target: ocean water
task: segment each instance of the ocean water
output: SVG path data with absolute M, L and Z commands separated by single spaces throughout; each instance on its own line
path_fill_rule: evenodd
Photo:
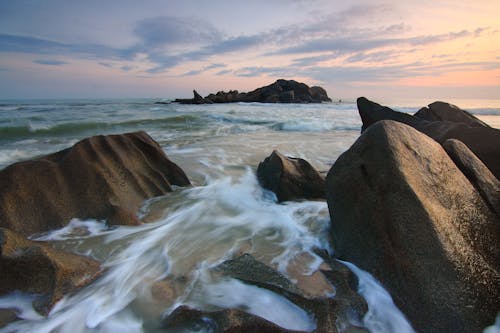
M 101 221 L 73 219 L 65 228 L 36 236 L 40 240 L 52 243 L 55 247 L 90 256 L 101 261 L 107 270 L 103 277 L 76 293 L 61 300 L 45 319 L 32 310 L 30 303 L 35 296 L 17 292 L 0 298 L 0 308 L 15 308 L 23 319 L 4 328 L 0 332 L 169 332 L 160 328 L 160 321 L 179 305 L 184 304 L 207 310 L 238 307 L 290 329 L 312 331 L 316 320 L 302 309 L 276 294 L 232 279 L 222 279 L 209 273 L 211 268 L 242 253 L 248 253 L 305 286 L 318 295 L 333 295 L 334 287 L 326 285 L 313 285 L 313 274 L 323 262 L 312 250 L 316 248 L 329 250 L 328 237 L 329 216 L 326 203 L 315 201 L 291 202 L 277 205 L 274 195 L 259 186 L 255 176 L 257 165 L 275 149 L 287 155 L 305 158 L 319 170 L 326 173 L 339 155 L 351 145 L 359 135 L 361 124 L 355 103 L 290 105 L 249 103 L 205 105 L 155 104 L 153 99 L 117 100 L 0 101 L 0 169 L 16 162 L 61 150 L 86 137 L 99 134 L 114 134 L 142 130 L 150 134 L 163 148 L 168 156 L 184 170 L 195 186 L 148 200 L 138 213 L 144 224 L 138 227 L 108 227 Z M 360 294 L 367 299 L 369 311 L 361 323 L 373 332 L 413 332 L 411 326 L 393 303 L 390 296 L 372 276 L 349 264 L 360 280 Z M 500 127 L 500 108 L 469 109 L 494 127 Z M 420 106 L 405 105 L 394 108 L 411 113 L 417 111 Z M 192 328 L 191 332 L 211 332 L 211 327 Z

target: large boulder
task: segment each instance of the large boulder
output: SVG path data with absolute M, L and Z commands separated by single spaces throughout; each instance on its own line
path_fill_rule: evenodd
M 464 174 L 479 192 L 491 210 L 495 212 L 500 218 L 500 182 L 472 151 L 464 144 L 460 141 L 453 139 L 449 139 L 444 142 L 443 146 L 444 148 L 457 166 Z
M 381 121 L 367 129 L 348 151 L 341 155 L 329 171 L 326 181 L 326 194 L 331 217 L 331 238 L 336 256 L 353 263 L 373 274 L 390 292 L 396 304 L 407 316 L 418 332 L 480 332 L 487 326 L 493 323 L 500 307 L 500 222 L 498 216 L 489 209 L 477 191 L 449 157 L 441 146 L 429 137 L 404 124 L 392 121 Z
M 224 277 L 237 279 L 247 284 L 271 291 L 287 299 L 313 316 L 316 322 L 316 332 L 368 332 L 358 325 L 367 309 L 366 303 L 356 291 L 357 287 L 357 280 L 351 271 L 341 263 L 319 253 L 326 260 L 318 273 L 329 283 L 333 285 L 335 292 L 335 296 L 318 295 L 314 296 L 305 294 L 303 290 L 288 278 L 278 272 L 274 269 L 260 262 L 248 254 L 224 262 L 213 269 L 213 273 Z M 201 311 L 181 306 L 166 318 L 164 327 L 173 328 L 192 328 L 188 326 L 196 323 L 198 327 L 208 329 L 216 327 L 222 332 L 296 332 L 281 327 L 255 315 L 249 314 L 239 309 L 228 309 L 217 311 Z
M 324 188 L 324 179 L 319 172 L 304 159 L 287 157 L 275 150 L 262 162 L 258 164 L 257 175 L 258 179 L 261 186 L 275 193 L 279 202 L 302 199 L 325 199 Z
M 65 295 L 72 292 L 96 279 L 101 273 L 101 268 L 99 263 L 89 258 L 56 250 L 46 243 L 28 240 L 22 236 L 5 228 L 0 228 L 0 296 L 16 291 L 21 291 L 38 295 L 33 305 L 37 311 L 43 314 L 47 314 L 51 307 Z
M 169 160 L 159 145 L 145 133 L 145 131 L 120 135 L 96 136 L 80 141 L 72 147 L 56 153 L 31 160 L 14 164 L 0 171 L 0 227 L 6 227 L 25 236 L 63 227 L 73 218 L 84 218 L 107 219 L 108 223 L 134 225 L 139 223 L 135 213 L 145 199 L 161 195 L 172 191 L 172 185 L 185 186 L 190 184 L 184 172 L 175 164 Z
M 500 138 L 500 130 L 486 126 L 470 126 L 462 122 L 442 121 L 429 121 L 404 113 L 398 112 L 369 100 L 361 96 L 357 101 L 358 109 L 363 122 L 362 131 L 378 121 L 385 120 L 394 120 L 411 126 L 442 144 L 449 139 L 456 139 L 461 141 L 487 166 L 497 179 L 500 179 Z
M 426 107 L 421 108 L 414 116 L 421 119 L 431 121 L 447 121 L 467 124 L 468 126 L 477 127 L 490 127 L 488 125 L 470 113 L 452 104 L 447 103 L 445 102 L 437 101 L 430 104 Z

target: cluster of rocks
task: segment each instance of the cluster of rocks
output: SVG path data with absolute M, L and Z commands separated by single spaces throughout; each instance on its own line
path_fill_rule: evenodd
M 500 305 L 500 131 L 490 127 L 467 112 L 447 103 L 436 102 L 412 115 L 395 111 L 360 97 L 357 102 L 363 124 L 361 136 L 333 165 L 325 178 L 305 160 L 285 156 L 275 151 L 258 166 L 257 175 L 261 186 L 275 193 L 279 202 L 294 200 L 327 200 L 331 219 L 331 241 L 335 257 L 349 261 L 374 275 L 389 291 L 398 307 L 405 313 L 416 330 L 424 332 L 479 332 L 493 323 Z M 170 192 L 173 185 L 189 186 L 190 182 L 182 170 L 168 159 L 160 147 L 144 132 L 120 135 L 98 136 L 83 140 L 71 148 L 34 160 L 13 164 L 0 172 L 0 295 L 19 290 L 40 295 L 33 306 L 44 315 L 61 297 L 92 281 L 102 273 L 101 265 L 92 259 L 54 249 L 49 244 L 26 239 L 30 235 L 62 227 L 73 217 L 102 219 L 111 224 L 139 224 L 135 214 L 143 200 Z M 315 318 L 318 332 L 363 332 L 362 319 L 367 310 L 366 302 L 358 295 L 356 278 L 345 266 L 325 253 L 317 253 L 325 260 L 316 278 L 335 288 L 335 297 L 311 295 L 297 284 L 249 255 L 244 255 L 221 264 L 212 272 L 275 292 L 301 307 Z M 181 331 L 195 327 L 224 332 L 293 332 L 240 309 L 229 309 L 209 312 L 182 306 L 171 313 L 162 323 L 162 327 Z M 234 92 L 212 95 L 211 100 L 235 99 L 241 94 Z
M 416 330 L 423 332 L 479 332 L 494 323 L 500 305 L 500 133 L 467 112 L 447 103 L 436 102 L 412 115 L 395 111 L 363 98 L 358 98 L 357 104 L 363 122 L 362 135 L 334 164 L 328 173 L 324 187 L 318 182 L 317 194 L 324 189 L 331 217 L 331 239 L 336 257 L 353 263 L 374 275 L 389 291 L 398 307 L 405 313 Z M 274 153 L 260 165 L 258 174 L 261 184 L 276 193 L 279 200 L 311 198 L 310 181 L 297 181 L 297 175 L 314 173 L 308 163 L 292 163 L 296 160 Z
M 0 171 L 0 296 L 16 290 L 40 295 L 33 306 L 41 313 L 46 314 L 55 303 L 65 295 L 95 280 L 102 272 L 100 263 L 92 259 L 53 248 L 48 243 L 29 240 L 28 236 L 63 227 L 73 218 L 106 220 L 108 224 L 136 225 L 140 223 L 135 214 L 144 200 L 172 191 L 172 185 L 189 186 L 190 182 L 184 172 L 175 164 L 169 160 L 159 145 L 144 131 L 119 135 L 97 136 L 82 140 L 70 148 L 47 156 L 14 164 Z
M 308 85 L 292 80 L 279 79 L 275 82 L 267 86 L 261 87 L 247 93 L 234 90 L 228 92 L 220 91 L 215 94 L 212 93 L 203 98 L 196 90 L 193 91 L 194 97 L 191 99 L 176 99 L 175 102 L 186 104 L 203 104 L 222 103 L 245 102 L 276 103 L 311 103 L 332 102 L 328 96 L 326 90 L 318 86 L 309 87 Z

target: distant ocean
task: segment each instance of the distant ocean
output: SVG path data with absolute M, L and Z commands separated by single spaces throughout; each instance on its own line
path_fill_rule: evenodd
M 360 135 L 361 122 L 354 102 L 315 104 L 269 104 L 247 103 L 202 105 L 156 104 L 154 99 L 105 99 L 101 100 L 40 100 L 0 101 L 0 170 L 13 163 L 51 153 L 69 147 L 82 139 L 93 135 L 145 131 L 161 145 L 168 156 L 184 170 L 195 186 L 188 189 L 176 189 L 172 194 L 146 202 L 139 214 L 146 221 L 154 221 L 138 227 L 109 228 L 97 221 L 74 220 L 64 229 L 37 236 L 41 240 L 52 242 L 54 246 L 94 257 L 102 261 L 108 270 L 104 278 L 59 303 L 48 318 L 40 318 L 27 304 L 32 296 L 18 294 L 0 298 L 0 306 L 15 305 L 26 319 L 0 331 L 67 332 L 159 332 L 158 321 L 177 304 L 190 304 L 201 308 L 239 306 L 288 328 L 298 330 L 313 330 L 315 321 L 299 308 L 291 306 L 278 296 L 265 295 L 257 288 L 229 281 L 215 281 L 206 275 L 207 269 L 241 251 L 250 252 L 258 259 L 286 273 L 288 265 L 299 257 L 307 256 L 302 268 L 303 273 L 317 268 L 321 260 L 311 251 L 314 247 L 328 249 L 328 231 L 329 217 L 326 203 L 310 201 L 276 204 L 272 195 L 259 187 L 255 175 L 256 166 L 275 149 L 286 155 L 304 158 L 322 172 L 327 172 L 335 161 Z M 363 274 L 359 276 L 372 286 L 371 309 L 377 308 L 365 324 L 375 332 L 412 332 L 404 318 L 393 305 L 389 304 L 382 288 L 374 283 L 369 275 Z M 494 127 L 500 128 L 500 105 L 488 102 L 481 107 L 479 100 L 462 104 L 454 102 Z M 179 283 L 170 299 L 152 299 L 150 291 L 156 280 L 179 278 Z M 412 114 L 426 104 L 387 105 L 394 109 Z

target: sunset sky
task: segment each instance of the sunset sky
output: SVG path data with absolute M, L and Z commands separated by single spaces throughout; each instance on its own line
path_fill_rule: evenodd
M 500 1 L 484 0 L 467 1 L 445 0 L 374 1 L 300 0 L 208 1 L 66 0 L 0 0 L 0 98 L 185 97 L 189 97 L 193 88 L 205 95 L 213 91 L 235 89 L 246 91 L 270 83 L 279 78 L 295 79 L 311 85 L 323 85 L 332 98 L 348 99 L 363 95 L 388 100 L 419 98 L 440 99 L 467 98 L 500 99 Z

